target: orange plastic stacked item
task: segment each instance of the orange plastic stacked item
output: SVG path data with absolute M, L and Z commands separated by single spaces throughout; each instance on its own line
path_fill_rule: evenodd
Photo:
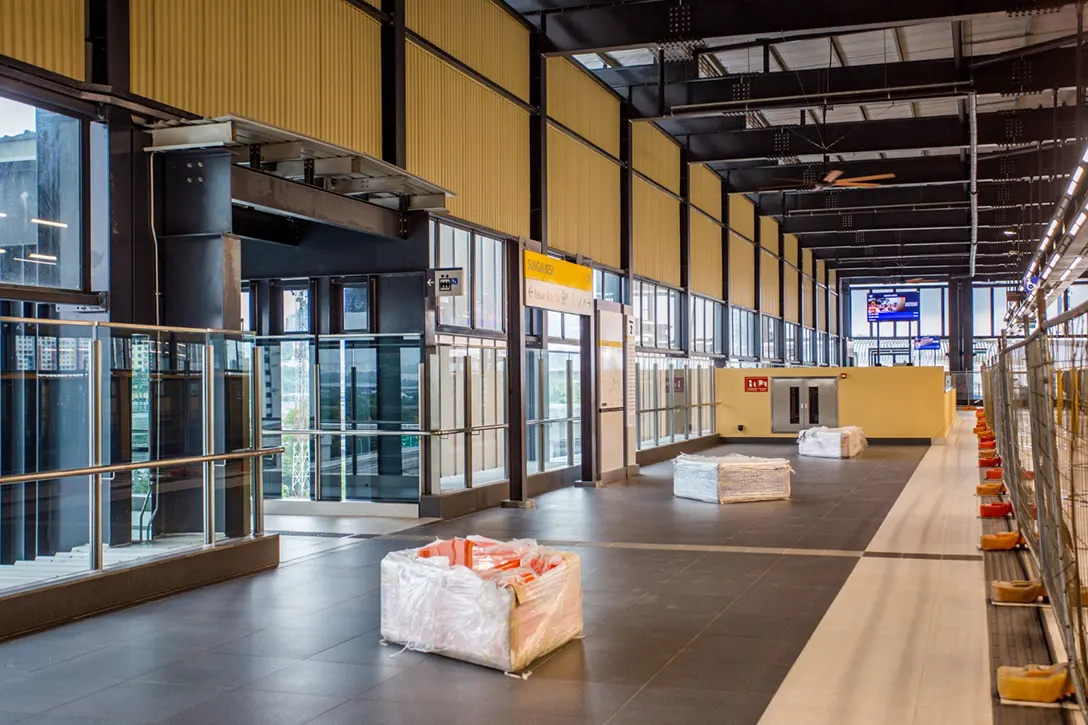
M 1003 476 L 1003 469 L 999 467 L 997 468 L 993 468 L 985 470 L 985 478 L 988 480 L 1001 480 Z
M 991 446 L 991 447 L 978 451 L 978 456 L 980 459 L 985 458 L 991 458 L 997 456 L 996 449 Z
M 1011 503 L 1005 502 L 998 502 L 1000 503 L 982 504 L 980 507 L 980 516 L 983 518 L 1003 518 L 1009 516 L 1012 512 L 1012 507 Z
M 493 580 L 502 585 L 526 584 L 561 564 L 561 557 L 536 554 L 523 558 L 523 550 L 514 544 L 508 543 L 455 538 L 435 542 L 419 549 L 420 558 L 446 557 L 454 565 L 464 566 L 476 572 L 483 578 Z
M 979 459 L 978 464 L 979 468 L 990 468 L 1000 466 L 1001 462 L 1001 457 L 992 457 L 990 458 L 983 458 Z
M 978 484 L 976 487 L 976 495 L 983 496 L 992 496 L 1003 495 L 1007 493 L 1006 489 L 1002 483 L 988 483 L 984 484 Z
M 1017 531 L 990 534 L 983 534 L 980 539 L 980 549 L 991 551 L 1011 550 L 1026 544 L 1026 542 L 1018 531 Z
M 995 434 L 991 431 L 992 432 L 983 433 L 979 435 L 979 444 L 992 443 L 995 439 Z

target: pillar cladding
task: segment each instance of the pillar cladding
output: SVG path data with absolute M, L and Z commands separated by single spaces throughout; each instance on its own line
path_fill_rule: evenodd
M 157 182 L 154 189 L 160 277 L 161 325 L 221 329 L 241 329 L 240 241 L 232 235 L 231 173 L 231 155 L 221 148 L 166 153 L 156 160 Z

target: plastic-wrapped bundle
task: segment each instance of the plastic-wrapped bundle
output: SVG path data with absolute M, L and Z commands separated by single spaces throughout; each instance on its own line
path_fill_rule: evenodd
M 545 547 L 532 540 L 500 542 L 478 536 L 465 539 L 439 540 L 424 548 L 390 552 L 381 562 L 381 632 L 383 639 L 418 651 L 435 653 L 508 672 L 519 672 L 537 659 L 583 634 L 580 564 L 578 555 Z
M 734 454 L 718 457 L 699 456 L 682 454 L 674 460 L 674 496 L 721 504 L 782 499 L 789 499 L 790 491 L 789 485 L 791 469 L 787 460 L 760 458 Z
M 861 428 L 856 426 L 838 428 L 816 427 L 801 432 L 798 437 L 798 452 L 800 456 L 831 458 L 851 458 L 856 456 L 867 447 L 867 441 Z

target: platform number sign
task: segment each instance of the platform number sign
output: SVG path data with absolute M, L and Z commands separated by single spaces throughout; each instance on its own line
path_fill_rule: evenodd
M 450 297 L 461 296 L 465 295 L 464 284 L 464 270 L 460 268 L 448 268 L 432 270 L 428 276 L 427 285 L 436 297 Z
M 745 387 L 744 385 L 745 392 L 753 392 L 757 393 L 769 391 L 769 377 L 745 377 L 744 381 Z

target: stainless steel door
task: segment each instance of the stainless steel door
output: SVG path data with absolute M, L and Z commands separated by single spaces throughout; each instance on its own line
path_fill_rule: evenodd
M 788 433 L 801 431 L 804 426 L 803 406 L 804 402 L 804 380 L 797 378 L 773 378 L 771 382 L 771 428 L 773 433 Z
M 837 378 L 774 378 L 771 385 L 771 429 L 773 433 L 793 433 L 817 426 L 838 427 Z

